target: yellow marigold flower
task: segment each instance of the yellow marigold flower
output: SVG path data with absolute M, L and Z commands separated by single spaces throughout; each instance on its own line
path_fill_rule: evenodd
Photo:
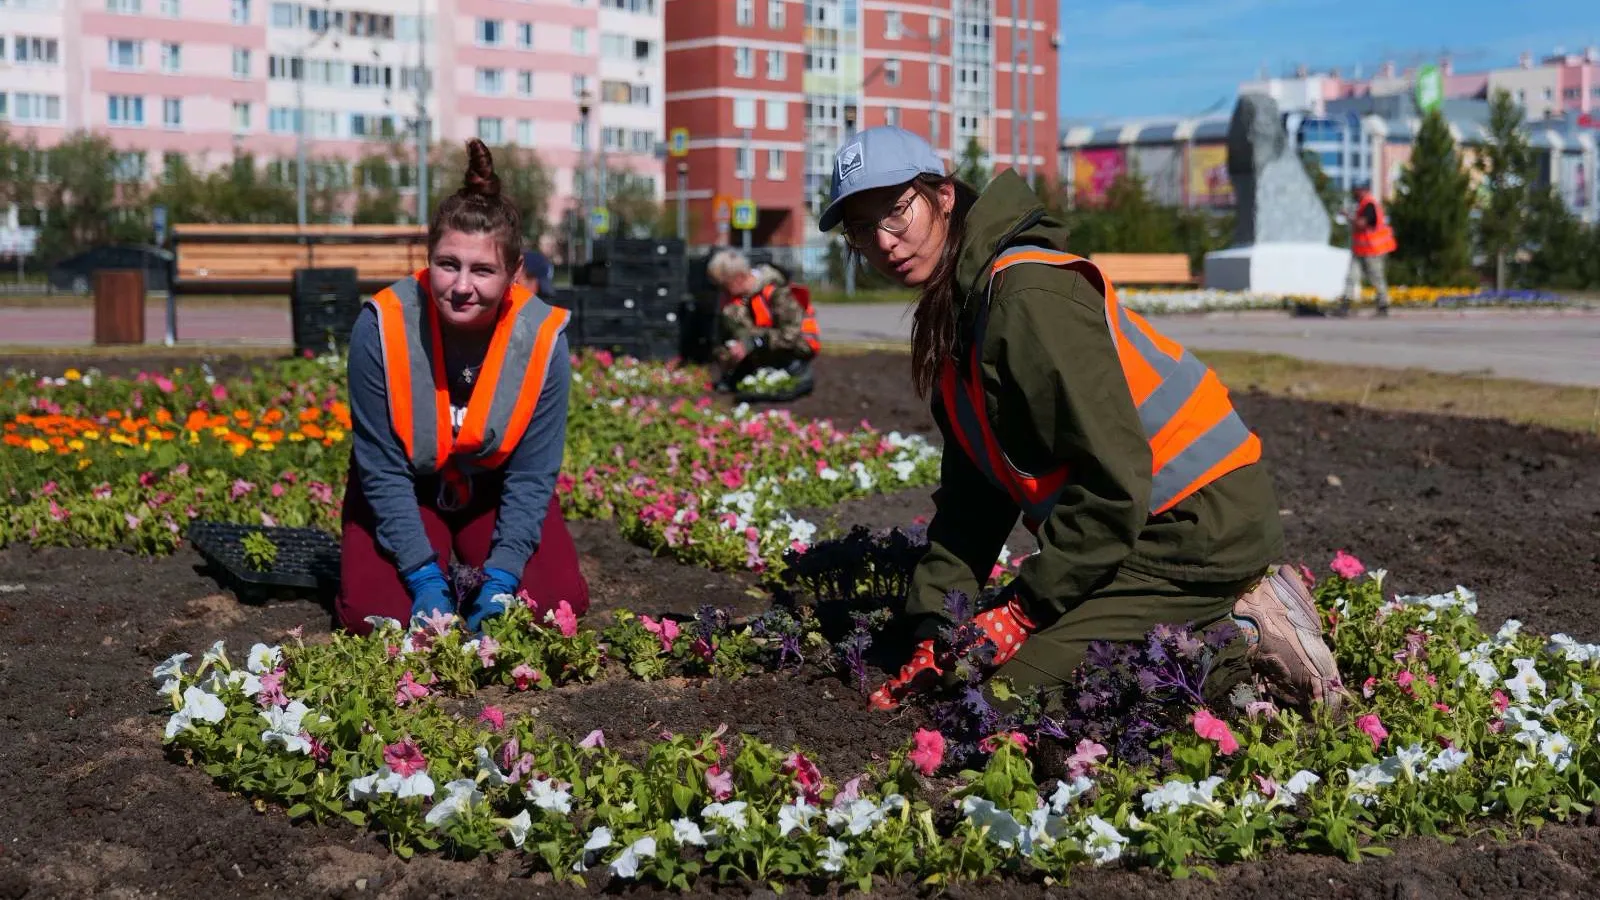
M 244 443 L 232 443 L 232 448 L 233 454 L 237 457 L 242 456 L 248 448 L 248 445 Z
M 69 381 L 78 381 L 82 377 L 81 372 L 75 368 L 69 368 L 64 373 L 63 377 Z
M 98 440 L 102 437 L 100 431 L 96 429 L 86 429 L 82 434 L 83 438 L 87 440 Z
M 288 435 L 288 439 L 292 442 L 302 442 L 306 439 L 305 435 L 299 432 L 293 432 Z
M 329 441 L 336 443 L 344 440 L 346 435 L 344 429 L 334 428 L 329 428 L 326 433 Z
M 30 450 L 36 453 L 42 453 L 46 452 L 50 449 L 50 445 L 42 439 L 37 437 L 29 438 L 28 446 Z
M 73 439 L 68 442 L 68 447 L 75 451 L 82 452 L 85 448 L 85 442 L 79 439 Z
M 77 467 L 80 471 L 89 467 L 92 463 L 92 458 L 87 456 L 83 456 L 78 459 Z

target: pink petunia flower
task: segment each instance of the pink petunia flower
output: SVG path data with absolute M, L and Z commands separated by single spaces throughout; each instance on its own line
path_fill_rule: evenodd
M 289 701 L 282 688 L 282 682 L 286 672 L 283 668 L 278 668 L 261 675 L 259 679 L 260 690 L 256 697 L 257 704 L 265 708 L 273 707 L 278 708 L 286 706 Z
M 541 673 L 524 663 L 517 666 L 513 669 L 512 674 L 515 688 L 520 691 L 528 690 L 534 684 L 541 680 Z
M 498 641 L 491 636 L 485 634 L 479 641 L 477 652 L 478 657 L 483 668 L 489 669 L 494 667 L 496 660 L 496 654 L 500 646 Z
M 1341 549 L 1336 554 L 1330 566 L 1334 573 L 1347 580 L 1352 580 L 1359 577 L 1366 572 L 1366 568 L 1360 560 Z
M 1193 714 L 1192 721 L 1195 732 L 1201 738 L 1215 742 L 1223 755 L 1230 755 L 1239 750 L 1240 745 L 1226 722 L 1214 716 L 1208 709 L 1200 708 Z
M 408 777 L 426 769 L 427 761 L 417 746 L 408 739 L 394 744 L 386 745 L 383 754 L 385 763 L 394 772 L 402 777 Z
M 1495 690 L 1491 696 L 1492 703 L 1497 713 L 1501 713 L 1505 712 L 1509 705 L 1509 699 L 1501 690 Z
M 818 767 L 801 752 L 795 751 L 781 766 L 781 771 L 792 776 L 794 780 L 794 785 L 808 803 L 819 803 L 822 784 L 822 776 Z
M 733 781 L 732 772 L 724 770 L 718 765 L 712 765 L 705 771 L 704 778 L 707 789 L 715 801 L 720 802 L 726 800 L 733 795 Z
M 395 698 L 396 705 L 403 707 L 415 700 L 419 700 L 427 696 L 431 693 L 426 685 L 416 682 L 411 671 L 407 669 L 396 687 Z
M 1389 734 L 1377 714 L 1366 714 L 1358 717 L 1356 724 L 1358 729 L 1366 734 L 1371 738 L 1375 752 Z
M 236 479 L 233 483 L 230 489 L 230 500 L 236 501 L 255 489 L 255 484 L 241 479 Z
M 579 743 L 579 747 L 587 749 L 602 748 L 606 746 L 605 736 L 602 729 L 594 729 L 589 733 Z
M 496 731 L 503 730 L 505 721 L 504 711 L 493 705 L 486 705 L 479 714 L 478 721 L 489 726 L 491 730 Z
M 556 625 L 561 635 L 568 638 L 574 637 L 577 632 L 577 616 L 569 601 L 562 600 L 552 614 Z
M 932 776 L 942 763 L 945 751 L 945 738 L 938 730 L 918 729 L 914 736 L 914 748 L 908 755 L 908 759 L 919 772 L 926 776 Z
M 643 627 L 649 632 L 658 636 L 664 652 L 671 652 L 675 640 L 679 634 L 680 630 L 676 621 L 664 618 L 658 621 L 653 619 L 649 616 L 641 616 L 640 620 Z
M 1105 758 L 1109 753 L 1103 745 L 1088 739 L 1081 739 L 1074 752 L 1066 761 L 1069 777 L 1076 778 L 1087 775 L 1099 760 Z

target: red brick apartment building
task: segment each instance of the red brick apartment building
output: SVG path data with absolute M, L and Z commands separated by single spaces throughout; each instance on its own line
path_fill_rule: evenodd
M 926 136 L 954 166 L 974 138 L 994 171 L 1010 167 L 1055 181 L 1057 177 L 1057 0 L 664 0 L 666 128 L 688 130 L 687 156 L 667 161 L 667 201 L 678 199 L 676 163 L 687 163 L 687 196 L 692 244 L 740 243 L 742 235 L 730 227 L 734 204 L 748 195 L 758 210 L 751 245 L 790 248 L 810 268 L 826 250 L 828 238 L 815 234 L 815 218 L 826 198 L 834 152 L 850 130 L 893 123 Z

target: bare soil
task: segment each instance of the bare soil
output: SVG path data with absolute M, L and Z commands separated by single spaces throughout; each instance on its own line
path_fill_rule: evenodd
M 462 863 L 430 857 L 401 862 L 376 838 L 355 828 L 294 826 L 276 809 L 223 793 L 200 772 L 168 759 L 160 749 L 160 704 L 148 676 L 156 661 L 224 639 L 233 647 L 280 639 L 295 625 L 323 633 L 331 626 L 328 610 L 309 600 L 243 604 L 203 574 L 194 552 L 148 560 L 111 552 L 10 547 L 0 557 L 0 834 L 0 897 L 337 896 L 566 896 L 572 892 L 528 873 L 511 856 Z M 1486 624 L 1514 615 L 1534 628 L 1600 640 L 1600 441 L 1495 422 L 1376 412 L 1241 393 L 1237 404 L 1264 441 L 1280 492 L 1291 556 L 1319 568 L 1340 547 L 1392 572 L 1392 585 L 1403 592 L 1448 590 L 1459 582 L 1478 591 Z M 1151 872 L 1085 871 L 1051 895 L 1145 898 L 1397 897 L 1581 897 L 1600 879 L 1600 829 L 1576 822 L 1513 840 L 1404 841 L 1391 856 L 1354 865 L 1322 857 L 1283 856 L 1221 869 L 1217 881 L 1174 882 Z M 830 775 L 844 778 L 905 740 L 915 723 L 870 715 L 842 682 L 815 673 L 723 683 L 610 681 L 537 696 L 540 718 L 555 731 L 575 737 L 602 726 L 613 745 L 639 746 L 663 730 L 693 732 L 726 722 L 732 731 L 816 749 Z M 621 540 L 607 522 L 573 524 L 599 616 L 617 608 L 689 612 L 707 601 L 748 613 L 762 606 L 751 576 L 711 573 L 658 558 Z M 903 356 L 830 357 L 819 364 L 817 393 L 794 405 L 797 412 L 913 432 L 932 428 L 925 404 L 909 390 Z M 919 489 L 840 508 L 839 521 L 891 526 L 931 513 L 928 491 Z M 1044 885 L 1012 882 L 956 888 L 953 896 L 1037 897 Z M 654 895 L 649 889 L 608 884 L 601 873 L 592 890 Z M 748 897 L 753 887 L 730 884 L 703 893 Z M 913 885 L 880 885 L 877 895 L 918 894 Z

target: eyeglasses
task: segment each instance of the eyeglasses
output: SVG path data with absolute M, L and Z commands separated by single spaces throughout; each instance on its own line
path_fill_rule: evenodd
M 846 224 L 844 232 L 844 239 L 848 247 L 858 253 L 874 240 L 878 229 L 896 236 L 905 233 L 914 222 L 917 195 L 914 191 L 910 196 L 904 197 L 876 222 Z

